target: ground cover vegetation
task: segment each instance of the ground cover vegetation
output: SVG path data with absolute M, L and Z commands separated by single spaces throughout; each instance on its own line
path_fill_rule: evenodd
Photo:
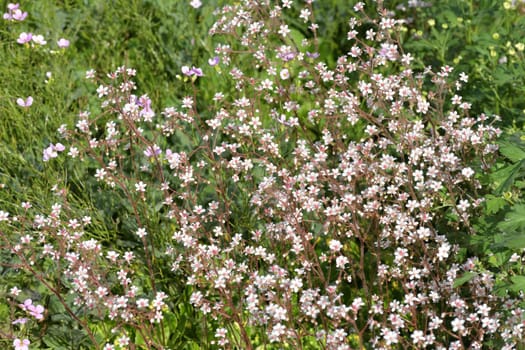
M 522 191 L 525 184 L 524 86 L 525 4 L 519 1 L 305 1 L 301 0 L 181 1 L 160 0 L 4 2 L 0 28 L 3 83 L 0 100 L 0 345 L 18 349 L 525 349 L 524 252 L 525 207 Z

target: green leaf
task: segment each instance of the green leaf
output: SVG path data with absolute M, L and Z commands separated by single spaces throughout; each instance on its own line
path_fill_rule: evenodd
M 513 233 L 515 234 L 501 236 L 503 239 L 501 241 L 494 245 L 496 248 L 503 247 L 511 249 L 521 249 L 525 248 L 525 234 L 523 233 Z
M 293 28 L 290 31 L 290 36 L 296 46 L 300 47 L 303 39 L 305 39 L 304 35 L 298 30 Z
M 504 265 L 507 261 L 507 257 L 505 253 L 495 253 L 488 258 L 488 263 L 492 265 L 494 267 L 498 268 Z
M 512 284 L 510 287 L 511 290 L 515 292 L 525 291 L 525 276 L 518 275 L 516 276 L 512 276 L 511 278 Z
M 511 187 L 518 176 L 522 174 L 522 169 L 525 164 L 525 158 L 517 163 L 503 168 L 495 172 L 492 176 L 495 182 L 500 184 L 495 191 L 496 195 L 500 195 Z
M 485 203 L 487 214 L 491 215 L 496 213 L 502 209 L 507 203 L 507 201 L 503 198 L 490 195 L 488 195 L 487 194 Z
M 500 147 L 499 152 L 514 163 L 519 162 L 525 159 L 525 150 L 518 144 L 514 142 L 513 142 L 504 141 L 499 143 Z
M 519 205 L 516 205 L 512 207 L 511 211 L 505 216 L 505 220 L 499 223 L 498 223 L 497 227 L 504 231 L 510 231 L 525 230 L 525 207 L 524 203 Z
M 478 275 L 477 273 L 473 272 L 467 272 L 460 277 L 455 280 L 453 284 L 453 288 L 456 288 L 466 283 L 471 280 Z
M 43 339 L 44 343 L 48 346 L 54 349 L 60 350 L 64 349 L 65 350 L 66 348 L 60 344 L 60 340 L 56 337 L 48 334 L 43 337 Z

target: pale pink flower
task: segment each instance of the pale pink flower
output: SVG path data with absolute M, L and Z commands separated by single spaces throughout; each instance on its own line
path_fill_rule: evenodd
M 24 44 L 29 43 L 32 39 L 33 36 L 32 33 L 30 33 L 22 32 L 17 40 L 18 43 L 20 44 Z
M 70 43 L 70 41 L 64 38 L 62 38 L 57 41 L 57 44 L 60 49 L 61 48 L 65 48 L 69 47 Z
M 20 340 L 18 338 L 13 341 L 13 345 L 15 350 L 27 350 L 29 349 L 30 341 L 27 339 Z
M 19 106 L 24 107 L 30 107 L 32 105 L 33 101 L 33 100 L 32 96 L 28 96 L 25 100 L 22 98 L 18 98 L 16 101 Z
M 202 2 L 199 0 L 193 0 L 189 3 L 191 4 L 189 5 L 196 9 L 201 7 L 202 6 Z

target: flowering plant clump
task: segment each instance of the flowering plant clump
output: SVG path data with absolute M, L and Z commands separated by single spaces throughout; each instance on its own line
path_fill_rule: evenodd
M 221 8 L 209 33 L 221 39 L 208 68 L 182 67 L 183 74 L 200 78 L 187 80 L 191 92 L 179 105 L 156 112 L 148 96 L 136 94 L 135 69 L 121 67 L 104 78 L 89 70 L 87 78 L 97 83 L 101 113 L 82 112 L 74 126 L 63 125 L 58 131 L 62 139 L 44 150 L 44 162 L 61 156 L 90 165 L 99 190 L 122 198 L 130 214 L 127 228 L 133 235 L 133 249 L 119 250 L 89 237 L 90 216 L 76 217 L 69 211 L 66 191 L 57 191 L 60 199 L 47 213 L 39 213 L 26 203 L 26 216 L 0 215 L 10 229 L 2 231 L 3 248 L 11 253 L 18 267 L 28 271 L 57 296 L 68 313 L 80 324 L 95 346 L 110 349 L 136 345 L 158 349 L 170 346 L 165 323 L 177 296 L 168 294 L 169 279 L 183 279 L 191 293 L 190 304 L 209 320 L 214 347 L 254 349 L 259 345 L 303 349 L 399 348 L 480 349 L 485 345 L 510 350 L 523 343 L 524 311 L 517 295 L 495 296 L 492 292 L 494 277 L 473 257 L 460 252 L 457 237 L 473 233 L 472 219 L 482 202 L 477 174 L 488 169 L 498 148 L 493 143 L 501 131 L 492 124 L 498 117 L 470 114 L 471 105 L 459 95 L 469 76 L 461 72 L 456 80 L 452 66 L 415 70 L 412 55 L 401 48 L 399 37 L 401 22 L 378 5 L 379 18 L 368 15 L 364 3 L 356 3 L 347 34 L 351 49 L 330 68 L 318 53 L 317 27 L 311 0 L 300 8 L 288 0 L 276 4 L 265 1 L 246 0 Z M 208 102 L 198 95 L 202 82 L 219 73 L 227 83 Z M 102 341 L 89 325 L 99 319 L 112 322 L 113 332 Z M 296 12 L 309 29 L 307 37 L 292 29 L 287 18 Z M 36 318 L 45 311 L 24 302 L 22 308 Z M 28 345 L 16 337 L 16 348 Z M 46 273 L 54 265 L 54 276 Z

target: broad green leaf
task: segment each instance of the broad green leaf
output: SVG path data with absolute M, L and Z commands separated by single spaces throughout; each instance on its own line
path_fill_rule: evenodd
M 518 143 L 505 141 L 499 143 L 500 147 L 499 152 L 514 163 L 516 163 L 522 161 L 525 157 L 525 151 Z
M 456 288 L 466 283 L 471 280 L 478 275 L 477 273 L 473 272 L 467 272 L 460 277 L 455 280 L 453 284 L 453 288 Z
M 485 205 L 486 205 L 487 214 L 491 215 L 496 213 L 504 207 L 507 203 L 507 202 L 504 198 L 493 196 L 492 197 L 491 195 L 486 197 Z
M 512 276 L 511 278 L 512 284 L 510 288 L 511 290 L 516 292 L 525 291 L 525 276 L 518 275 L 516 276 Z
M 295 45 L 296 45 L 299 47 L 300 47 L 303 39 L 305 39 L 304 35 L 298 30 L 293 28 L 290 31 L 290 36 L 292 39 Z
M 519 205 L 515 205 L 511 210 L 506 216 L 504 221 L 498 223 L 497 227 L 504 231 L 508 231 L 525 230 L 525 207 L 524 203 Z

